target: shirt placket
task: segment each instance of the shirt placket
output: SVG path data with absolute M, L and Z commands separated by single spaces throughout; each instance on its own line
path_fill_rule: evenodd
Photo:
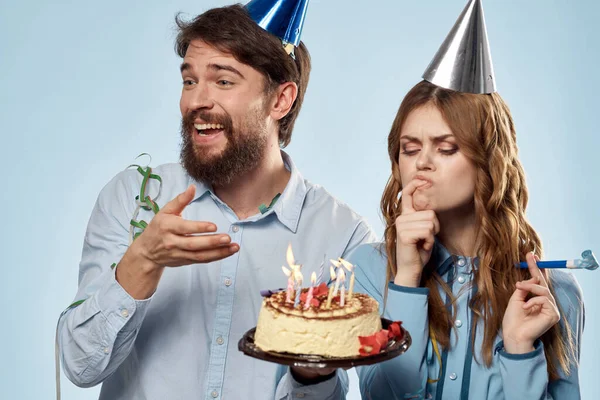
M 223 382 L 228 346 L 228 341 L 231 325 L 233 308 L 235 293 L 235 281 L 241 249 L 233 255 L 222 260 L 217 299 L 217 304 L 215 314 L 215 320 L 210 351 L 207 392 L 205 399 L 210 400 L 218 399 L 222 397 Z M 241 244 L 243 229 L 243 225 L 236 221 L 230 225 L 227 233 L 231 236 L 231 242 Z
M 459 255 L 455 261 L 453 270 L 447 272 L 454 275 L 451 279 L 452 285 L 453 295 L 458 296 L 457 313 L 454 323 L 454 327 L 456 331 L 452 331 L 451 336 L 452 350 L 449 354 L 445 371 L 443 393 L 444 398 L 454 398 L 459 399 L 461 395 L 462 383 L 462 377 L 464 366 L 464 356 L 467 352 L 467 346 L 470 346 L 468 335 L 469 328 L 468 307 L 468 292 L 464 288 L 471 280 L 471 272 L 470 263 L 468 259 Z

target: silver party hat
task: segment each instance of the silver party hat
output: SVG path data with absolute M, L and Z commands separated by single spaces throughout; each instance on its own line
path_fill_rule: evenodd
M 441 87 L 461 92 L 481 94 L 488 94 L 496 91 L 496 87 L 491 56 L 487 36 L 483 8 L 480 0 L 470 0 L 423 75 L 423 79 Z

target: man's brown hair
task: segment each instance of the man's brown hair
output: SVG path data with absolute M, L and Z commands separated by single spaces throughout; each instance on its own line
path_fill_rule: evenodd
M 265 76 L 265 94 L 270 95 L 281 84 L 287 82 L 295 82 L 298 88 L 297 97 L 288 114 L 279 121 L 279 141 L 281 148 L 290 144 L 293 127 L 300 110 L 308 83 L 311 67 L 310 56 L 307 49 L 302 42 L 295 49 L 295 59 L 284 51 L 281 40 L 258 26 L 251 18 L 243 6 L 238 4 L 209 10 L 190 21 L 183 21 L 179 15 L 175 19 L 179 30 L 176 40 L 175 48 L 178 55 L 184 58 L 189 45 L 192 40 L 201 40 L 219 50 L 230 54 L 241 63 L 251 66 Z

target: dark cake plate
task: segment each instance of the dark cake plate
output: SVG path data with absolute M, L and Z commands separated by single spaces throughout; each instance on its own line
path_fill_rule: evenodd
M 258 359 L 279 364 L 297 367 L 312 368 L 350 368 L 355 366 L 370 365 L 389 360 L 398 356 L 406 352 L 410 346 L 412 341 L 409 333 L 401 326 L 403 335 L 401 340 L 391 339 L 386 346 L 377 354 L 363 356 L 339 358 L 314 355 L 283 353 L 261 350 L 254 342 L 254 336 L 256 328 L 249 329 L 240 340 L 238 344 L 238 349 L 248 356 Z M 383 329 L 387 329 L 392 322 L 387 319 L 381 318 L 382 325 Z

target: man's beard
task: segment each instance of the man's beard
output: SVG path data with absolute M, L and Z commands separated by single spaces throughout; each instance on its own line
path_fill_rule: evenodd
M 231 183 L 233 179 L 242 175 L 256 168 L 262 159 L 266 151 L 267 145 L 266 124 L 264 120 L 265 110 L 260 106 L 249 111 L 245 118 L 238 126 L 234 127 L 231 117 L 227 114 L 219 114 L 202 111 L 189 113 L 183 116 L 181 128 L 182 142 L 180 153 L 180 160 L 187 173 L 194 179 L 215 186 L 223 186 Z M 225 149 L 219 154 L 211 155 L 209 150 L 195 145 L 193 135 L 199 135 L 194 126 L 194 121 L 197 117 L 207 124 L 220 124 L 224 126 L 223 133 L 227 140 Z

